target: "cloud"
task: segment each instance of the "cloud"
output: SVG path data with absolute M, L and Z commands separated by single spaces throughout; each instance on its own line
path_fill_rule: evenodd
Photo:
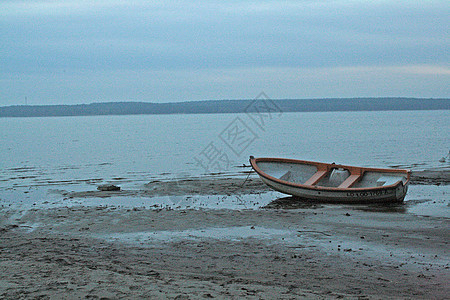
M 24 103 L 24 97 L 32 104 L 86 103 L 110 101 L 139 101 L 162 102 L 219 99 L 251 99 L 263 90 L 270 98 L 375 97 L 386 97 L 394 95 L 400 97 L 431 97 L 438 98 L 449 94 L 448 82 L 450 78 L 449 69 L 430 65 L 410 65 L 408 66 L 379 66 L 303 68 L 283 67 L 216 68 L 173 70 L 113 70 L 100 72 L 95 70 L 83 70 L 69 73 L 59 72 L 42 76 L 38 74 L 17 75 L 13 77 L 0 76 L 0 86 L 9 86 L 8 90 L 3 91 L 2 98 L 15 97 L 16 101 L 8 104 Z
M 432 66 L 422 75 L 429 75 L 434 72 L 441 76 L 449 76 L 441 70 L 448 68 L 448 32 L 450 7 L 446 1 L 331 1 L 185 1 L 82 1 L 1 1 L 0 6 L 0 72 L 4 82 L 23 88 L 24 83 L 11 78 L 41 76 L 43 80 L 61 74 L 70 80 L 64 84 L 75 87 L 66 91 L 68 96 L 77 98 L 77 75 L 81 73 L 116 76 L 120 78 L 125 71 L 143 76 L 160 72 L 193 74 L 218 70 L 305 70 L 359 68 L 375 68 L 380 67 L 395 73 L 395 68 L 406 66 Z M 231 72 L 226 78 L 235 78 L 235 87 L 228 85 L 230 96 L 243 94 L 232 89 L 242 89 L 238 83 L 239 73 Z M 0 104 L 10 100 L 14 95 L 0 94 Z M 94 98 L 108 92 L 100 90 L 91 94 Z M 163 99 L 175 99 L 175 95 L 168 95 Z M 267 78 L 267 82 L 276 82 L 276 78 Z M 87 94 L 78 92 L 78 100 Z M 181 82 L 171 81 L 172 86 Z M 188 81 L 196 81 L 189 76 Z M 7 87 L 1 84 L 0 89 Z

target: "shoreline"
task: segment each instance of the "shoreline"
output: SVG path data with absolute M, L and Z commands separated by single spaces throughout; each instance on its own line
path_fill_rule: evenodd
M 273 99 L 264 98 L 258 99 L 224 100 L 193 101 L 160 103 L 144 102 L 100 102 L 87 104 L 65 105 L 18 105 L 0 106 L 0 117 L 53 117 L 100 116 L 147 115 L 192 114 L 215 114 L 260 113 L 255 103 L 269 105 L 272 112 L 282 113 L 295 112 L 343 112 L 366 111 L 391 111 L 414 110 L 449 110 L 449 99 L 445 98 L 380 97 L 352 98 L 330 98 L 308 99 Z
M 450 256 L 448 250 L 449 216 L 427 216 L 405 213 L 405 206 L 379 206 L 375 207 L 313 203 L 293 203 L 281 198 L 267 206 L 261 205 L 251 209 L 200 208 L 122 207 L 95 200 L 91 206 L 73 204 L 61 207 L 46 207 L 38 205 L 29 209 L 0 206 L 0 297 L 8 299 L 29 298 L 55 299 L 64 298 L 146 298 L 179 299 L 229 298 L 270 299 L 379 299 L 386 298 L 409 299 L 445 299 L 450 293 Z M 85 199 L 166 197 L 170 199 L 183 199 L 192 194 L 218 199 L 223 196 L 255 198 L 268 193 L 268 188 L 257 177 L 241 178 L 218 178 L 213 176 L 205 180 L 193 178 L 168 181 L 156 180 L 146 184 L 141 190 L 64 192 L 57 197 L 68 199 Z M 428 187 L 432 183 L 441 189 L 448 184 L 448 172 L 413 172 L 414 187 Z
M 154 180 L 144 185 L 143 189 L 135 190 L 105 191 L 97 190 L 93 191 L 63 192 L 63 195 L 70 198 L 78 198 L 97 197 L 102 198 L 106 197 L 119 196 L 145 197 L 166 196 L 203 195 L 226 195 L 239 194 L 243 195 L 263 193 L 273 190 L 262 182 L 255 173 L 242 172 L 242 174 L 252 175 L 246 178 L 234 177 L 211 176 L 184 178 L 169 180 Z M 450 169 L 445 168 L 443 169 L 416 171 L 412 172 L 410 185 L 450 185 Z

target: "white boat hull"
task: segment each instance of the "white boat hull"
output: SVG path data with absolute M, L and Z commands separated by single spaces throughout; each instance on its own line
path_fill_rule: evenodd
M 393 188 L 374 191 L 355 190 L 355 191 L 348 190 L 344 191 L 333 191 L 294 187 L 288 185 L 284 185 L 261 176 L 262 181 L 273 189 L 282 193 L 305 199 L 314 200 L 323 202 L 348 203 L 385 203 L 402 202 L 406 196 L 407 190 L 407 185 L 401 185 Z

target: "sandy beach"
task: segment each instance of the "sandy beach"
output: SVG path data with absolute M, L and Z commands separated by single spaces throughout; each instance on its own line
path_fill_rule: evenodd
M 158 207 L 124 207 L 104 204 L 101 200 L 113 197 L 189 197 L 194 194 L 209 195 L 213 202 L 223 195 L 239 194 L 249 197 L 265 194 L 269 189 L 252 175 L 246 182 L 241 178 L 184 179 L 175 181 L 152 181 L 140 190 L 124 190 L 116 192 L 96 191 L 59 191 L 64 199 L 99 199 L 99 205 L 73 205 L 64 207 L 20 209 L 2 206 L 0 221 L 0 297 L 7 299 L 80 299 L 159 298 L 180 299 L 229 298 L 264 299 L 446 299 L 450 293 L 449 227 L 449 216 L 427 216 L 405 213 L 407 206 L 415 203 L 392 206 L 335 205 L 295 201 L 287 196 L 255 209 L 205 209 L 198 207 L 190 209 L 178 209 Z M 416 185 L 448 185 L 448 170 L 415 173 L 412 183 Z

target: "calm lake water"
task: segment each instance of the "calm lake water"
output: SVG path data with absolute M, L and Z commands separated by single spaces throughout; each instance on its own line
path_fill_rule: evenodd
M 282 157 L 378 167 L 401 167 L 416 170 L 448 167 L 448 163 L 440 163 L 439 159 L 448 153 L 450 145 L 450 111 L 437 111 L 338 112 L 242 114 L 101 116 L 78 117 L 24 118 L 0 118 L 0 201 L 21 201 L 26 198 L 34 200 L 44 198 L 49 189 L 88 190 L 95 184 L 119 181 L 123 185 L 135 187 L 155 179 L 167 179 L 202 175 L 212 173 L 221 173 L 225 176 L 241 174 L 250 154 L 259 157 Z

